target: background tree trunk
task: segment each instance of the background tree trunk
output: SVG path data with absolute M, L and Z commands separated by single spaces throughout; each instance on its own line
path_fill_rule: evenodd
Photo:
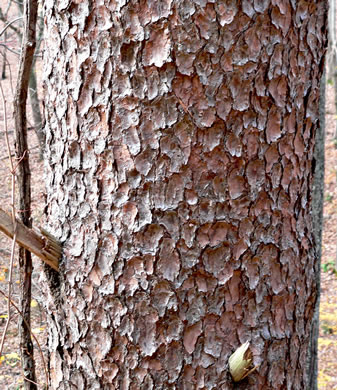
M 59 275 L 47 273 L 50 289 L 45 302 L 49 311 L 51 384 L 54 389 L 230 389 L 235 387 L 228 373 L 228 358 L 238 346 L 248 340 L 258 369 L 234 388 L 239 389 L 307 389 L 307 361 L 312 319 L 317 296 L 315 276 L 316 258 L 311 216 L 312 161 L 318 118 L 319 82 L 323 68 L 322 58 L 326 44 L 327 1 L 308 2 L 255 0 L 217 2 L 168 0 L 157 2 L 135 1 L 130 2 L 68 1 L 46 3 L 45 101 L 47 172 L 47 212 L 50 231 L 64 243 L 64 258 Z
M 315 273 L 316 275 L 317 290 L 318 294 L 312 324 L 312 329 L 309 347 L 308 366 L 308 378 L 309 376 L 308 388 L 312 390 L 317 390 L 318 362 L 318 355 L 317 342 L 319 334 L 319 318 L 320 296 L 320 280 L 322 248 L 323 214 L 324 194 L 325 150 L 325 104 L 326 78 L 325 71 L 322 77 L 320 90 L 319 115 L 320 123 L 316 133 L 314 157 L 314 173 L 312 201 L 313 228 L 316 247 L 316 256 L 317 256 Z

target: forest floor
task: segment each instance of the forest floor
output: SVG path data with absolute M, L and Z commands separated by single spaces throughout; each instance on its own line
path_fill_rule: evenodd
M 325 191 L 321 286 L 320 327 L 320 331 L 318 343 L 319 353 L 319 374 L 318 381 L 320 390 L 337 390 L 337 279 L 336 266 L 337 224 L 337 147 L 334 143 L 334 137 L 336 130 L 336 115 L 334 103 L 334 87 L 328 84 L 326 95 L 326 136 L 325 159 Z M 12 319 L 6 337 L 3 354 L 0 360 L 0 389 L 17 390 L 23 388 L 23 377 L 20 362 L 17 324 L 18 314 L 12 309 Z M 39 147 L 34 133 L 31 129 L 29 133 L 30 151 L 30 160 L 32 173 L 33 205 L 32 205 L 34 225 L 43 224 L 43 193 L 44 189 L 43 172 L 43 163 L 39 158 Z M 41 271 L 39 259 L 34 258 L 32 314 L 32 331 L 38 339 L 44 354 L 46 349 L 46 332 L 44 315 L 39 303 L 39 275 Z M 0 107 L 0 176 L 1 180 L 0 199 L 0 208 L 9 209 L 11 202 L 11 178 L 6 147 L 3 124 L 4 112 Z M 0 290 L 6 293 L 9 274 L 10 248 L 12 242 L 0 233 Z M 14 148 L 13 137 L 13 126 L 11 106 L 12 97 L 10 79 L 0 80 L 6 93 L 8 128 L 12 152 Z M 37 363 L 37 380 L 41 387 L 46 383 L 40 352 L 36 347 L 35 352 Z M 7 318 L 7 300 L 0 296 L 0 338 L 2 334 Z M 12 299 L 18 303 L 18 265 L 15 259 L 13 266 L 14 288 Z M 16 72 L 17 57 L 13 56 L 8 57 L 12 64 L 12 72 Z M 33 127 L 32 122 L 28 126 Z

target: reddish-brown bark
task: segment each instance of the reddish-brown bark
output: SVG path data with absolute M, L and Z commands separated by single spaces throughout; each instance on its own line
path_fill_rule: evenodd
M 315 258 L 310 212 L 314 136 L 318 121 L 319 82 L 326 39 L 327 1 L 248 0 L 213 2 L 184 0 L 111 2 L 66 1 L 46 2 L 46 110 L 48 215 L 50 231 L 65 244 L 65 256 L 60 268 L 60 286 L 54 285 L 48 300 L 50 331 L 51 382 L 54 389 L 231 389 L 235 386 L 228 373 L 228 358 L 242 342 L 250 341 L 257 370 L 234 388 L 241 389 L 305 389 L 307 352 L 316 293 L 314 268 Z

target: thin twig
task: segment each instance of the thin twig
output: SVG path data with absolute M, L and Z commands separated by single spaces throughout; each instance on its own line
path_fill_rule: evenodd
M 34 150 L 39 148 L 39 145 L 35 145 L 35 146 L 30 147 L 30 151 Z M 7 160 L 8 158 L 8 156 L 3 156 L 5 157 L 0 157 L 0 161 Z M 12 158 L 13 157 L 16 155 L 12 154 Z
M 4 47 L 7 51 L 8 50 L 13 53 L 19 56 L 21 54 L 20 52 L 13 49 L 2 43 L 0 43 L 0 46 Z M 42 54 L 34 54 L 34 57 L 38 58 L 42 58 Z
M 12 286 L 13 268 L 15 252 L 15 246 L 17 234 L 17 224 L 15 216 L 15 171 L 11 151 L 8 134 L 7 116 L 6 99 L 2 87 L 2 83 L 0 83 L 0 88 L 1 98 L 3 106 L 4 118 L 4 127 L 6 143 L 10 164 L 12 181 L 11 192 L 11 196 L 12 208 L 11 206 L 12 213 L 12 217 L 13 229 L 14 233 L 13 235 L 11 253 L 8 284 L 8 298 L 7 307 L 8 315 L 4 331 L 2 337 L 0 347 L 0 357 L 1 357 L 8 328 L 11 318 L 11 302 Z
M 3 57 L 6 62 L 6 63 L 8 66 L 10 78 L 10 83 L 12 96 L 14 95 L 13 82 L 13 78 L 11 68 L 11 66 L 8 60 L 4 54 L 0 52 L 0 53 Z M 1 43 L 0 45 L 1 47 Z
M 30 332 L 31 335 L 34 340 L 35 341 L 38 348 L 39 352 L 41 356 L 42 363 L 46 379 L 46 385 L 48 389 L 48 374 L 46 366 L 46 364 L 41 346 L 37 338 L 31 330 L 31 329 L 23 315 L 23 314 L 13 300 L 9 299 L 7 295 L 0 289 L 0 294 L 6 298 L 13 306 L 25 323 Z M 25 378 L 28 380 L 30 379 Z
M 6 322 L 1 339 L 0 350 L 0 358 L 2 355 L 3 349 L 10 321 L 11 321 L 11 299 L 8 299 L 7 304 L 7 317 Z M 8 285 L 8 296 L 10 297 L 12 293 L 12 276 L 13 262 L 15 250 L 16 234 L 15 232 L 13 239 L 12 240 L 11 256 L 10 261 L 10 269 Z
M 36 382 L 32 380 L 31 380 L 25 376 L 23 370 L 21 366 L 22 375 L 24 379 L 25 380 L 37 386 L 38 386 L 40 385 Z
M 9 22 L 7 24 L 0 33 L 0 37 L 7 29 L 7 28 L 11 26 L 11 24 L 12 24 L 17 21 L 23 19 L 22 15 L 21 17 L 16 18 Z
M 4 41 L 0 41 L 1 46 L 2 45 L 5 45 L 17 43 L 17 41 L 16 40 L 12 40 L 8 39 L 11 37 L 5 37 L 5 40 Z
M 7 27 L 10 27 L 14 32 L 18 33 L 19 31 L 18 29 L 11 24 Z M 8 21 L 7 20 L 6 17 L 1 14 L 0 15 L 0 20 L 4 22 Z

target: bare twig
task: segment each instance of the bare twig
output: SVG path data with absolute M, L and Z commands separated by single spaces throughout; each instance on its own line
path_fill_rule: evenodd
M 16 233 L 15 233 L 12 240 L 11 254 L 10 263 L 10 268 L 8 284 L 8 296 L 10 297 L 12 294 L 12 279 L 13 271 L 12 273 L 14 260 L 15 247 L 16 237 Z M 3 349 L 10 321 L 11 321 L 11 301 L 12 300 L 8 299 L 7 304 L 7 317 L 6 322 L 1 339 L 0 350 L 0 358 L 2 355 Z
M 7 50 L 19 56 L 21 54 L 20 52 L 13 49 L 2 43 L 0 43 L 0 46 L 4 47 Z M 42 58 L 42 54 L 34 54 L 34 57 L 38 58 Z
M 11 48 L 7 45 L 2 43 L 0 43 L 0 46 L 4 47 L 5 49 L 13 53 L 14 54 L 18 55 L 19 56 L 20 56 L 20 52 L 15 50 Z
M 12 25 L 14 23 L 10 23 L 8 27 L 10 27 L 14 32 L 18 33 L 19 31 L 19 29 L 18 29 Z M 0 20 L 4 22 L 7 22 L 7 18 L 2 14 L 0 12 Z
M 8 66 L 10 78 L 10 83 L 12 96 L 13 94 L 13 78 L 10 64 L 8 60 L 4 54 L 0 52 L 0 53 L 3 57 L 5 62 Z M 1 47 L 1 43 L 0 45 Z
M 37 149 L 41 146 L 37 145 L 36 145 L 31 147 L 30 146 L 30 151 L 33 150 Z M 7 160 L 8 158 L 8 156 L 3 156 L 5 157 L 0 157 L 0 161 Z M 14 155 L 16 154 L 12 154 L 12 157 L 16 156 Z
M 29 325 L 26 321 L 22 313 L 18 307 L 13 300 L 9 299 L 9 298 L 0 288 L 0 294 L 6 298 L 13 306 L 16 310 L 20 316 L 26 324 L 26 325 L 29 329 L 31 337 L 33 338 L 36 343 L 37 346 L 40 354 L 46 379 L 46 385 L 48 389 L 48 375 L 45 361 L 41 346 L 37 338 L 31 330 L 31 329 Z M 25 378 L 29 381 L 30 381 L 29 378 Z
M 12 181 L 11 191 L 12 213 L 13 235 L 11 253 L 9 272 L 8 287 L 8 297 L 7 308 L 8 314 L 6 324 L 3 333 L 0 346 L 0 357 L 2 354 L 3 348 L 8 328 L 11 318 L 11 301 L 12 287 L 13 267 L 15 252 L 15 246 L 17 234 L 17 224 L 15 216 L 15 172 L 10 146 L 8 134 L 7 115 L 6 99 L 2 87 L 2 83 L 0 83 L 0 88 L 1 98 L 3 106 L 4 116 L 4 127 L 6 143 L 10 164 L 11 173 Z
M 8 27 L 9 27 L 14 23 L 19 20 L 22 20 L 23 18 L 24 17 L 20 17 L 16 18 L 6 24 L 6 25 L 0 33 L 0 36 L 6 31 Z

